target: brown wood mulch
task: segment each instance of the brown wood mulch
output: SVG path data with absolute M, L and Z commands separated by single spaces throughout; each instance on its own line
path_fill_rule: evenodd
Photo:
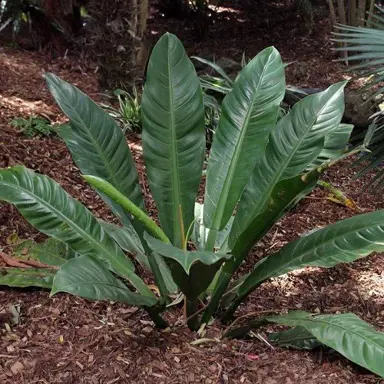
M 63 294 L 50 298 L 48 292 L 37 290 L 22 290 L 1 288 L 0 296 L 0 383 L 212 383 L 261 383 L 265 384 L 328 383 L 384 383 L 384 381 L 348 361 L 336 353 L 321 351 L 311 353 L 273 348 L 260 340 L 218 340 L 224 328 L 217 322 L 209 327 L 204 344 L 196 344 L 197 334 L 191 332 L 184 326 L 181 308 L 174 308 L 167 316 L 173 326 L 165 331 L 157 331 L 142 310 L 114 303 L 89 301 Z M 64 145 L 57 137 L 43 138 L 27 138 L 16 131 L 9 123 L 15 117 L 27 117 L 31 114 L 45 116 L 53 122 L 62 120 L 47 91 L 42 76 L 44 70 L 52 71 L 78 86 L 93 97 L 98 98 L 97 78 L 82 62 L 71 59 L 52 60 L 41 54 L 0 47 L 0 167 L 23 164 L 55 179 L 69 192 L 90 208 L 95 214 L 108 220 L 113 219 L 109 211 L 91 189 L 84 184 Z M 341 265 L 331 269 L 308 268 L 273 279 L 258 289 L 238 311 L 238 315 L 276 313 L 297 309 L 326 313 L 353 312 L 384 331 L 384 255 L 375 255 L 347 265 Z M 281 221 L 254 250 L 242 270 L 248 270 L 261 256 L 275 251 L 304 232 L 353 215 L 358 213 L 326 199 L 328 192 L 318 188 Z M 363 185 L 372 175 L 356 181 L 350 179 L 355 172 L 348 161 L 341 166 L 336 166 L 326 174 L 326 179 L 352 199 L 363 212 L 384 208 L 384 195 L 362 192 Z M 9 252 L 7 238 L 15 232 L 20 238 L 44 239 L 9 204 L 0 203 L 0 248 Z M 142 184 L 147 185 L 144 178 L 140 140 L 136 138 L 128 138 L 139 169 Z M 21 309 L 16 324 L 12 325 L 10 307 Z M 154 205 L 146 186 L 145 195 L 150 212 L 154 213 Z

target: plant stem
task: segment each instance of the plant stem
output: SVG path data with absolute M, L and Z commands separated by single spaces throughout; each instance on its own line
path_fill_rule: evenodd
M 169 325 L 162 317 L 159 312 L 159 309 L 157 308 L 151 308 L 147 307 L 149 308 L 145 308 L 151 319 L 155 324 L 157 328 L 162 329 L 169 327 Z
M 170 244 L 170 241 L 161 228 L 138 207 L 128 198 L 120 192 L 111 184 L 107 181 L 95 176 L 87 175 L 83 175 L 83 177 L 89 184 L 97 189 L 102 192 L 127 211 L 131 214 L 146 227 L 147 230 L 157 238 L 165 243 Z
M 371 152 L 363 145 L 361 145 L 350 151 L 344 154 L 338 158 L 330 162 L 323 164 L 316 170 L 320 173 L 324 172 L 324 171 L 333 166 L 341 161 L 354 155 L 361 152 Z M 312 172 L 308 172 L 307 175 L 308 175 Z
M 242 295 L 237 297 L 231 304 L 222 316 L 221 319 L 224 322 L 222 323 L 226 323 L 228 322 L 232 319 L 233 315 L 238 307 L 248 294 L 249 293 Z
M 208 237 L 206 242 L 205 249 L 207 251 L 213 251 L 214 249 L 215 244 L 217 235 L 217 230 L 213 229 L 209 229 Z
M 210 300 L 202 316 L 201 323 L 208 323 L 217 310 L 219 306 L 222 297 L 230 281 L 231 275 L 226 273 L 222 271 L 219 276 L 217 284 Z
M 197 330 L 199 327 L 199 321 L 198 317 L 196 313 L 198 312 L 198 305 L 199 301 L 198 298 L 194 299 L 195 300 L 190 300 L 186 298 L 186 311 L 187 323 L 188 327 L 192 330 Z
M 194 219 L 191 223 L 188 229 L 187 233 L 185 237 L 185 241 L 183 246 L 183 250 L 187 251 L 188 240 L 190 239 L 192 231 L 193 231 L 194 227 L 194 226 L 196 219 Z
M 178 207 L 178 215 L 181 237 L 180 242 L 181 240 L 182 249 L 186 250 L 187 243 L 187 239 L 185 237 L 185 231 L 183 217 L 182 208 L 180 204 Z

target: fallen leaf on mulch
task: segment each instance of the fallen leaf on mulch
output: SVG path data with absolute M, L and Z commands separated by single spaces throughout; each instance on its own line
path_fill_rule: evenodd
M 16 361 L 10 368 L 11 372 L 15 375 L 16 375 L 23 371 L 25 367 L 24 366 L 20 361 Z

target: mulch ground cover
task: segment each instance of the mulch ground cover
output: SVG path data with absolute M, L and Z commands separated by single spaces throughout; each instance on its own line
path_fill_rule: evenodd
M 233 383 L 293 384 L 300 383 L 384 383 L 376 376 L 349 362 L 337 353 L 320 350 L 311 353 L 273 348 L 259 339 L 237 340 L 219 340 L 225 327 L 216 321 L 209 327 L 204 344 L 195 341 L 200 337 L 186 328 L 181 308 L 176 307 L 166 316 L 173 327 L 164 331 L 154 329 L 153 324 L 142 310 L 116 303 L 88 301 L 61 293 L 49 299 L 49 292 L 35 289 L 25 290 L 1 288 L 0 293 L 0 383 Z M 0 168 L 22 164 L 53 178 L 97 215 L 107 220 L 114 219 L 101 200 L 82 180 L 64 144 L 57 136 L 27 138 L 9 124 L 14 117 L 43 116 L 54 122 L 64 121 L 49 95 L 42 76 L 45 71 L 53 72 L 76 85 L 96 100 L 100 97 L 96 74 L 83 62 L 73 58 L 53 60 L 45 54 L 2 47 L 0 53 Z M 307 268 L 270 280 L 259 289 L 239 308 L 237 315 L 246 318 L 298 309 L 322 313 L 353 312 L 384 332 L 384 255 L 378 254 L 353 263 L 329 269 Z M 356 214 L 384 208 L 383 193 L 362 192 L 364 186 L 374 175 L 353 181 L 356 169 L 350 167 L 352 161 L 346 161 L 328 171 L 324 178 L 356 203 L 358 211 L 327 200 L 329 191 L 318 188 L 287 215 L 252 252 L 241 270 L 248 271 L 260 257 L 273 252 L 305 232 Z M 264 36 L 265 47 L 270 39 L 282 47 L 287 59 L 291 61 L 293 52 L 299 60 L 309 62 L 308 74 L 301 80 L 300 85 L 316 87 L 328 85 L 341 76 L 341 70 L 335 66 L 324 76 L 324 68 L 330 68 L 328 48 L 325 43 L 330 26 L 323 19 L 318 26 L 319 35 L 298 37 L 296 32 L 276 42 L 278 36 L 284 36 L 283 31 L 292 22 L 289 18 L 272 28 L 270 33 L 259 36 L 257 23 L 251 23 L 253 14 L 246 14 L 243 22 L 237 22 L 230 33 L 219 20 L 209 35 L 207 45 L 219 51 L 214 32 L 221 31 L 226 45 L 223 56 L 227 56 L 229 47 L 236 47 L 240 54 L 244 47 L 244 34 L 255 42 L 253 48 L 259 50 Z M 15 232 L 22 239 L 44 240 L 44 236 L 35 231 L 12 206 L 0 202 L 0 246 L 6 253 L 12 250 L 6 239 Z M 140 138 L 129 135 L 128 142 L 137 164 L 149 213 L 156 217 L 156 211 L 145 179 Z M 168 25 L 176 30 L 181 30 L 184 22 L 164 20 L 157 15 L 149 24 L 160 31 Z M 17 324 L 13 325 L 10 306 L 21 309 Z M 186 44 L 194 54 L 203 44 L 191 42 Z M 183 34 L 192 41 L 190 29 L 184 28 Z M 307 50 L 295 50 L 298 44 L 305 43 Z

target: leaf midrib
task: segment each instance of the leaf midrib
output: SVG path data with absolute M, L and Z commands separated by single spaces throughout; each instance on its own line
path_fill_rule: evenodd
M 308 125 L 308 128 L 305 133 L 299 139 L 297 143 L 293 148 L 289 155 L 286 159 L 281 165 L 280 169 L 276 172 L 269 184 L 270 185 L 266 192 L 265 192 L 261 201 L 258 205 L 258 209 L 257 212 L 251 215 L 245 228 L 246 229 L 250 224 L 254 220 L 258 214 L 262 213 L 261 208 L 263 208 L 270 197 L 276 184 L 279 182 L 284 172 L 288 166 L 290 162 L 309 133 L 312 129 L 314 125 L 323 111 L 325 109 L 338 93 L 338 90 L 324 105 L 313 120 L 311 124 Z M 259 167 L 262 162 L 261 160 L 258 167 Z M 263 159 L 265 159 L 265 155 Z
M 237 166 L 241 151 L 244 140 L 248 130 L 248 126 L 249 122 L 254 106 L 255 101 L 258 95 L 258 92 L 262 84 L 265 73 L 270 64 L 271 53 L 268 57 L 267 65 L 266 63 L 261 74 L 259 82 L 255 90 L 253 95 L 252 100 L 247 110 L 244 122 L 240 131 L 240 136 L 235 146 L 234 156 L 232 157 L 230 165 L 227 174 L 223 183 L 224 188 L 223 188 L 218 201 L 216 207 L 220 207 L 220 209 L 216 209 L 212 226 L 214 230 L 219 230 L 228 198 L 229 193 Z
M 341 325 L 329 322 L 326 321 L 321 319 L 315 318 L 305 318 L 304 321 L 308 321 L 314 323 L 314 324 L 318 323 L 322 323 L 328 326 L 331 326 L 339 328 L 354 335 L 359 338 L 361 338 L 367 342 L 374 344 L 379 349 L 383 350 L 384 353 L 384 347 L 379 344 L 378 344 L 373 340 L 365 337 L 355 331 L 348 329 L 350 328 L 345 328 Z M 309 331 L 308 327 L 307 330 Z M 299 321 L 301 320 L 300 318 Z M 296 321 L 298 320 L 293 320 Z
M 128 197 L 130 196 L 125 193 L 125 187 L 121 185 L 116 178 L 109 162 L 101 148 L 98 144 L 97 140 L 93 136 L 92 132 L 87 126 L 85 122 L 82 118 L 77 112 L 75 108 L 72 107 L 70 101 L 60 89 L 60 88 L 54 85 L 57 93 L 60 93 L 61 97 L 67 101 L 67 107 L 72 110 L 72 112 L 78 119 L 85 132 L 88 132 L 88 136 L 91 140 L 92 143 L 96 149 L 97 152 L 100 157 L 105 165 L 111 181 L 117 189 L 118 189 Z M 87 97 L 86 95 L 83 96 Z
M 359 233 L 361 230 L 374 227 L 373 229 L 377 229 L 377 225 L 378 226 L 382 225 L 379 223 L 375 223 L 368 226 L 367 225 L 363 225 L 357 229 L 353 229 L 336 236 L 331 239 L 323 241 L 318 244 L 313 248 L 309 250 L 305 251 L 298 256 L 293 259 L 289 262 L 284 265 L 284 267 L 286 267 L 290 264 L 295 261 L 299 258 L 303 257 L 315 251 L 313 250 L 326 245 L 326 244 L 335 242 L 339 239 L 347 236 L 353 233 Z M 297 248 L 297 244 L 291 252 L 291 254 L 294 254 Z M 373 245 L 374 242 L 370 241 L 370 245 Z M 355 251 L 350 251 L 353 252 L 357 252 L 357 250 L 353 250 Z M 373 252 L 375 251 L 370 251 Z M 278 268 L 281 269 L 283 268 Z
M 285 268 L 289 267 L 290 264 L 294 263 L 298 259 L 309 253 L 313 252 L 313 250 L 318 248 L 319 247 L 335 241 L 340 238 L 348 235 L 355 232 L 359 232 L 362 229 L 367 228 L 367 225 L 362 224 L 358 229 L 353 229 L 349 231 L 343 233 L 331 239 L 323 241 L 310 250 L 308 250 L 298 256 L 297 256 L 293 259 L 290 260 L 286 263 L 282 265 L 284 266 L 279 265 L 277 272 L 273 272 L 272 274 L 268 274 L 267 273 L 268 277 L 260 279 L 260 277 L 258 280 L 256 284 L 257 284 L 266 280 L 272 277 L 276 277 L 282 275 L 278 271 Z M 381 225 L 378 223 L 374 224 L 369 226 L 369 227 Z M 296 246 L 291 253 L 291 254 L 295 254 Z M 275 256 L 273 255 L 269 256 L 268 257 L 268 258 L 272 258 Z M 266 264 L 264 263 L 263 263 L 259 266 L 261 267 Z M 280 251 L 278 252 L 283 252 L 283 249 Z M 255 269 L 256 273 L 257 269 Z M 248 287 L 247 292 L 249 289 Z M 293 243 L 288 244 L 289 245 Z M 254 284 L 251 285 L 254 286 Z
M 179 224 L 176 219 L 173 222 L 173 235 L 175 241 L 176 234 L 178 235 L 181 230 L 182 226 L 180 225 L 183 221 L 182 213 L 182 209 L 179 210 L 179 207 L 182 207 L 180 201 L 180 193 L 181 195 L 180 186 L 178 160 L 177 141 L 175 125 L 174 106 L 173 81 L 172 81 L 170 63 L 170 42 L 168 38 L 167 62 L 167 66 L 169 85 L 170 116 L 171 122 L 170 126 L 171 130 L 171 158 L 172 166 L 171 170 L 172 180 L 172 187 L 174 200 L 174 204 L 172 205 L 173 213 L 173 218 L 179 218 L 180 222 Z M 182 246 L 183 238 L 184 234 L 180 233 L 181 237 L 179 240 Z

